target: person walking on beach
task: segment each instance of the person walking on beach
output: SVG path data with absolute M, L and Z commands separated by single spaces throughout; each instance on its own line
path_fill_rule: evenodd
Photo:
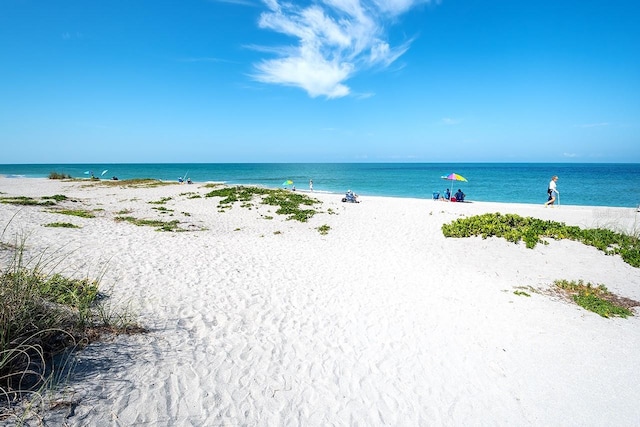
M 312 193 L 313 191 L 313 182 L 310 178 L 309 184 L 309 188 Z
M 548 189 L 548 200 L 545 204 L 545 206 L 549 206 L 549 205 L 553 206 L 556 199 L 559 194 L 559 191 L 557 190 L 556 181 L 558 180 L 558 176 L 553 176 L 549 184 Z

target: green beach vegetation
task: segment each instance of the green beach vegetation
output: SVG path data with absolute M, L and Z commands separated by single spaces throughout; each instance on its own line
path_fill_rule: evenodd
M 50 392 L 60 390 L 73 367 L 73 352 L 101 338 L 104 334 L 135 333 L 144 332 L 130 314 L 114 310 L 105 302 L 109 299 L 99 291 L 99 280 L 84 278 L 69 278 L 57 273 L 47 271 L 49 265 L 57 265 L 61 260 L 49 260 L 42 254 L 29 258 L 25 250 L 24 239 L 17 244 L 0 244 L 4 261 L 0 273 L 0 420 L 22 425 L 29 417 L 38 417 L 38 410 L 46 411 L 53 403 L 47 401 Z
M 136 188 L 153 187 L 175 185 L 180 184 L 176 182 L 163 181 L 155 179 L 146 178 L 138 179 L 116 180 L 101 180 L 97 178 L 90 181 L 90 185 L 101 185 L 115 187 L 129 187 Z M 78 181 L 87 182 L 83 179 Z
M 64 195 L 57 194 L 52 196 L 43 196 L 39 198 L 35 198 L 24 196 L 0 197 L 0 203 L 9 204 L 20 206 L 53 206 L 62 201 L 70 200 Z
M 161 199 L 156 201 L 151 201 L 147 203 L 152 204 L 162 205 L 167 203 L 165 202 L 172 200 L 172 197 L 162 197 Z
M 137 226 L 146 226 L 155 227 L 157 231 L 182 231 L 178 226 L 180 222 L 177 220 L 168 221 L 145 219 L 141 219 L 129 216 L 118 216 L 114 218 L 116 222 L 128 222 Z
M 313 206 L 321 202 L 306 195 L 286 190 L 276 189 L 277 190 L 255 187 L 236 186 L 219 188 L 206 194 L 205 197 L 220 197 L 221 199 L 218 204 L 218 208 L 221 212 L 231 207 L 233 203 L 240 201 L 243 207 L 248 208 L 252 207 L 251 201 L 256 197 L 261 199 L 260 203 L 272 206 L 279 206 L 275 214 L 286 215 L 288 220 L 296 220 L 302 222 L 306 222 L 317 213 L 315 209 L 311 208 L 306 209 L 300 206 Z
M 331 228 L 329 225 L 325 224 L 316 228 L 322 236 L 323 235 L 327 235 Z
M 60 173 L 53 171 L 49 174 L 48 178 L 51 179 L 59 180 L 68 179 L 72 179 L 72 177 L 68 174 Z
M 71 209 L 55 209 L 57 210 L 52 210 L 48 212 L 66 215 L 75 216 L 83 218 L 95 218 L 95 214 L 90 211 L 86 210 L 78 209 L 69 210 Z
M 82 228 L 79 226 L 71 223 L 65 222 L 56 222 L 52 223 L 44 224 L 45 227 L 62 228 Z
M 527 248 L 534 248 L 538 243 L 548 244 L 545 238 L 574 240 L 594 247 L 609 255 L 620 255 L 623 260 L 634 267 L 640 267 L 640 245 L 639 236 L 616 232 L 604 228 L 585 229 L 575 226 L 568 226 L 564 223 L 520 216 L 513 214 L 491 213 L 458 219 L 442 226 L 442 232 L 447 237 L 462 237 L 481 236 L 485 238 L 496 236 L 515 243 L 524 241 Z M 613 294 L 603 285 L 595 285 L 578 281 L 556 280 L 550 293 L 557 293 L 582 307 L 603 317 L 625 317 L 633 315 L 632 307 L 640 306 L 640 302 Z M 513 294 L 521 296 L 531 296 L 526 292 L 517 289 Z
M 35 199 L 31 197 L 21 196 L 15 196 L 11 197 L 0 197 L 0 203 L 7 204 L 22 206 L 52 206 L 57 203 L 53 200 L 48 199 L 42 200 Z
M 514 214 L 490 213 L 458 219 L 442 226 L 442 231 L 445 237 L 462 237 L 481 236 L 485 238 L 494 236 L 503 238 L 508 241 L 516 243 L 524 241 L 527 248 L 534 248 L 538 243 L 549 244 L 544 238 L 574 240 L 594 247 L 609 255 L 620 255 L 625 262 L 635 267 L 640 267 L 640 236 L 622 233 L 603 228 L 585 229 L 575 226 L 569 226 L 561 222 L 543 220 L 531 217 L 524 217 Z
M 595 285 L 589 283 L 585 283 L 581 280 L 577 281 L 557 280 L 553 282 L 561 294 L 573 300 L 576 304 L 605 318 L 614 317 L 624 317 L 633 316 L 632 307 L 640 306 L 640 302 L 613 294 L 603 284 Z

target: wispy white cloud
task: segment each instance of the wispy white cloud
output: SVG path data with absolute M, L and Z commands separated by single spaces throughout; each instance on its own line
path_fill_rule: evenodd
M 66 32 L 61 35 L 61 36 L 63 40 L 69 40 L 82 39 L 83 37 L 82 33 L 78 32 Z
M 445 117 L 441 120 L 442 124 L 447 125 L 456 125 L 461 123 L 463 121 L 459 119 Z
M 409 49 L 412 39 L 398 46 L 391 46 L 386 39 L 386 29 L 389 23 L 418 4 L 429 3 L 434 0 L 319 0 L 303 6 L 298 3 L 275 0 L 263 0 L 269 11 L 262 13 L 259 20 L 260 28 L 277 32 L 298 40 L 297 45 L 285 47 L 264 47 L 259 50 L 270 50 L 277 58 L 263 60 L 255 65 L 256 72 L 253 77 L 258 81 L 302 88 L 312 97 L 339 98 L 350 94 L 351 90 L 345 83 L 358 71 L 375 66 L 388 67 Z
M 563 152 L 563 156 L 568 158 L 572 158 L 579 157 L 579 155 L 575 153 L 569 153 L 565 152 L 564 154 Z

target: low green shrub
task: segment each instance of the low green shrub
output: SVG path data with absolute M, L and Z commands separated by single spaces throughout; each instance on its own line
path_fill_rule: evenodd
M 594 285 L 590 283 L 585 283 L 581 280 L 577 281 L 557 280 L 553 284 L 561 290 L 580 306 L 603 317 L 623 317 L 634 316 L 631 307 L 640 306 L 640 302 L 618 296 L 612 293 L 603 285 Z
M 180 230 L 178 226 L 180 222 L 177 220 L 168 221 L 145 219 L 141 219 L 129 216 L 119 216 L 114 219 L 118 222 L 124 221 L 139 226 L 148 226 L 155 227 L 159 231 L 178 231 Z
M 52 206 L 57 203 L 53 200 L 46 200 L 42 201 L 30 197 L 22 196 L 16 196 L 12 197 L 0 197 L 0 203 L 16 205 L 23 206 Z
M 34 411 L 33 405 L 16 406 L 23 399 L 41 395 L 40 390 L 56 386 L 55 381 L 60 378 L 60 369 L 71 369 L 66 366 L 62 368 L 52 362 L 55 356 L 80 347 L 99 338 L 105 330 L 112 333 L 144 331 L 134 321 L 130 314 L 108 309 L 104 304 L 105 297 L 99 293 L 98 280 L 69 278 L 59 274 L 47 274 L 43 268 L 50 263 L 40 255 L 27 260 L 24 241 L 18 244 L 4 247 L 14 252 L 4 259 L 11 260 L 0 270 L 0 418 L 4 421 L 12 419 L 19 421 L 24 418 L 20 411 Z
M 582 229 L 576 226 L 568 226 L 564 223 L 539 219 L 511 214 L 489 213 L 470 217 L 458 219 L 442 226 L 442 231 L 445 237 L 462 237 L 481 236 L 485 238 L 494 236 L 503 238 L 508 241 L 516 243 L 523 240 L 527 248 L 534 248 L 538 243 L 547 244 L 544 238 L 563 239 L 568 239 L 581 242 L 587 245 L 593 246 L 609 255 L 619 254 L 625 262 L 635 267 L 640 267 L 640 243 L 637 236 L 632 236 L 602 228 L 590 229 Z
M 48 178 L 51 179 L 61 180 L 64 179 L 71 179 L 72 177 L 68 174 L 60 173 L 53 171 L 49 174 Z
M 61 209 L 57 210 L 52 210 L 51 212 L 60 214 L 80 217 L 85 218 L 95 218 L 95 215 L 90 211 L 79 209 L 72 210 L 66 209 Z
M 317 229 L 321 235 L 327 235 L 329 231 L 332 228 L 328 225 L 324 224 L 324 225 L 317 227 Z
M 79 228 L 81 227 L 74 224 L 65 222 L 56 222 L 52 223 L 44 224 L 45 227 L 62 228 Z
M 251 187 L 237 186 L 219 188 L 206 194 L 205 197 L 221 197 L 218 207 L 221 211 L 238 201 L 243 202 L 242 207 L 248 208 L 252 208 L 251 200 L 257 196 L 262 198 L 261 203 L 272 206 L 278 206 L 276 213 L 282 215 L 286 215 L 288 220 L 296 220 L 301 222 L 305 222 L 316 214 L 315 209 L 304 209 L 300 206 L 312 206 L 321 202 L 302 194 L 296 193 L 291 191 L 279 189 L 275 190 L 256 187 Z

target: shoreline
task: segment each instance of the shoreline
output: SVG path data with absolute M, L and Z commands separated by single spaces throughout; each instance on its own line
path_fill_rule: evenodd
M 173 184 L 181 186 L 205 185 L 210 184 L 217 184 L 230 187 L 254 187 L 263 188 L 271 190 L 283 189 L 288 190 L 280 186 L 270 187 L 259 184 L 232 184 L 225 181 L 194 181 L 190 184 L 152 178 L 135 178 L 143 180 L 154 180 L 167 184 Z M 40 177 L 8 177 L 0 175 L 0 180 L 6 179 L 11 181 L 18 180 L 32 180 L 41 181 L 89 183 L 103 183 L 107 182 L 114 186 L 122 182 L 123 186 L 128 180 L 121 180 L 99 179 L 92 180 L 89 178 L 73 178 L 70 180 L 59 180 Z M 613 206 L 603 205 L 589 205 L 557 204 L 548 208 L 555 209 L 565 207 L 583 209 L 613 209 L 628 210 L 640 212 L 640 205 L 636 207 Z M 507 202 L 493 201 L 476 201 L 471 198 L 462 202 L 452 202 L 450 203 L 473 204 L 495 204 L 499 206 L 537 206 L 539 205 L 544 207 L 544 203 Z M 446 203 L 444 201 L 434 200 L 431 198 L 426 198 L 399 196 L 390 196 L 366 195 L 359 198 L 377 198 L 397 200 L 416 200 L 438 202 Z M 295 192 L 301 193 L 307 195 L 330 195 L 343 197 L 344 193 L 317 190 L 311 191 L 305 188 L 296 188 Z
M 323 203 L 307 222 L 288 220 L 272 206 L 237 201 L 231 208 L 219 208 L 219 198 L 203 197 L 210 190 L 197 183 L 141 187 L 90 185 L 76 181 L 0 179 L 0 197 L 67 195 L 59 207 L 93 212 L 94 219 L 63 215 L 48 207 L 0 204 L 3 241 L 26 234 L 29 254 L 55 253 L 55 268 L 67 274 L 101 278 L 101 285 L 113 303 L 130 307 L 150 333 L 92 344 L 77 354 L 77 370 L 67 383 L 78 403 L 72 415 L 53 410 L 46 416 L 75 425 L 132 424 L 179 425 L 346 425 L 356 422 L 366 425 L 479 424 L 514 425 L 633 425 L 640 417 L 640 409 L 635 403 L 640 392 L 640 316 L 607 319 L 546 293 L 555 279 L 580 280 L 605 285 L 613 293 L 640 301 L 640 270 L 596 249 L 574 241 L 554 240 L 531 249 L 496 238 L 444 238 L 440 226 L 460 218 L 491 212 L 512 213 L 587 227 L 634 228 L 639 215 L 631 208 L 562 205 L 557 209 L 537 205 L 489 202 L 447 203 L 424 199 L 366 196 L 360 204 L 342 203 L 338 194 L 304 192 Z M 178 221 L 185 232 L 161 232 L 152 227 L 116 221 L 118 215 Z M 82 228 L 49 228 L 42 225 L 65 220 Z M 326 225 L 329 233 L 321 235 L 319 228 Z M 529 298 L 513 293 L 525 289 Z

